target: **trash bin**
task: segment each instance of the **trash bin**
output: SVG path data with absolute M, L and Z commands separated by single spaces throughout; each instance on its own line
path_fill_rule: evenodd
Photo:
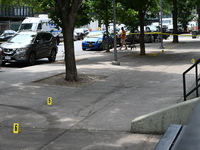
M 193 29 L 192 33 L 192 37 L 193 39 L 197 37 L 197 31 L 194 31 Z

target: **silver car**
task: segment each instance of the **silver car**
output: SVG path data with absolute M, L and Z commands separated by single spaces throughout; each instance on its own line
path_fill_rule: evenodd
M 57 51 L 56 38 L 50 33 L 46 32 L 24 31 L 23 31 L 16 34 L 10 39 L 6 42 L 0 45 L 0 49 L 2 52 L 3 58 L 2 65 L 4 65 L 7 63 L 21 62 L 25 62 L 30 65 L 34 65 L 35 64 L 37 59 L 46 58 L 50 61 L 55 61 L 57 53 Z

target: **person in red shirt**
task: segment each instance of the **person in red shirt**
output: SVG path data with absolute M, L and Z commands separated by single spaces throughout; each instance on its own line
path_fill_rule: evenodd
M 121 50 L 123 46 L 124 44 L 126 48 L 124 49 L 127 49 L 126 42 L 125 43 L 126 36 L 126 32 L 122 26 L 121 31 L 119 35 L 121 39 L 121 47 L 118 49 Z

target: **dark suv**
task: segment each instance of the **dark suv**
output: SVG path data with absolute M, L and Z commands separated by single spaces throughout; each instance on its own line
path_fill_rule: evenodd
M 28 31 L 21 31 L 13 36 L 13 37 L 6 42 L 0 45 L 0 50 L 2 50 L 3 59 L 2 64 L 3 65 L 8 62 L 8 63 L 17 62 L 25 62 L 29 64 L 29 65 L 33 65 L 35 64 L 37 59 L 46 58 L 50 61 L 55 61 L 57 53 L 56 39 L 54 37 L 51 33 L 40 31 L 42 32 Z

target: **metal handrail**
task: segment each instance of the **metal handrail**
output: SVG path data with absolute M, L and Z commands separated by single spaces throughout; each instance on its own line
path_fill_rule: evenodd
M 198 88 L 199 90 L 200 84 L 198 84 L 198 82 L 200 79 L 198 77 L 198 64 L 200 63 L 200 59 L 199 58 L 196 62 L 183 73 L 183 87 L 184 101 L 186 101 L 188 96 L 194 92 L 196 91 L 196 97 L 200 96 L 199 95 Z M 191 89 L 191 90 L 187 92 L 186 89 L 186 77 L 185 77 L 187 73 L 193 69 L 194 67 L 195 69 L 195 87 Z

